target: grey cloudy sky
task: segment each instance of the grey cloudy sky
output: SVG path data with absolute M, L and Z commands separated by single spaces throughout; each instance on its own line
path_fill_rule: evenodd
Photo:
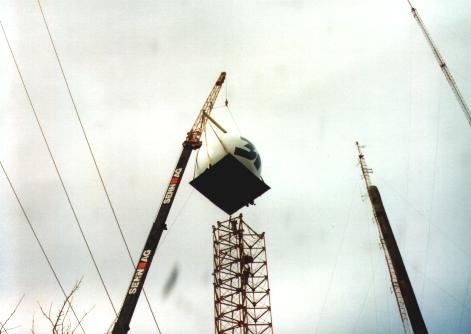
M 397 333 L 402 329 L 378 237 L 357 164 L 355 139 L 366 145 L 367 162 L 374 170 L 373 180 L 380 190 L 430 333 L 471 333 L 470 255 L 471 183 L 469 177 L 471 131 L 405 1 L 141 1 L 43 0 L 44 9 L 81 116 L 133 255 L 140 253 L 186 134 L 220 71 L 227 71 L 227 95 L 240 131 L 256 145 L 262 157 L 264 180 L 273 188 L 256 202 L 257 206 L 242 210 L 248 223 L 259 231 L 266 231 L 274 327 L 276 333 Z M 0 0 L 0 15 L 64 180 L 111 292 L 114 303 L 120 305 L 133 272 L 93 166 L 45 30 L 36 0 Z M 84 276 L 76 301 L 79 313 L 96 306 L 83 324 L 89 333 L 104 333 L 114 316 L 78 232 L 3 38 L 0 45 L 0 156 L 66 288 Z M 211 224 L 227 217 L 187 184 L 194 172 L 190 166 L 175 201 L 167 230 L 145 284 L 163 333 L 211 333 L 213 329 L 212 249 Z M 37 304 L 61 303 L 62 296 L 29 230 L 4 177 L 0 177 L 0 319 L 4 319 L 22 294 L 26 297 L 11 324 L 20 325 L 17 333 L 27 333 L 34 313 L 38 328 L 45 328 Z M 415 0 L 415 4 L 443 54 L 466 99 L 471 102 L 469 71 L 471 67 L 471 3 L 467 1 Z M 133 333 L 154 332 L 151 317 L 141 299 L 131 325 Z M 175 265 L 180 270 L 174 291 L 164 299 L 162 288 Z M 223 107 L 213 112 L 228 128 L 235 128 Z

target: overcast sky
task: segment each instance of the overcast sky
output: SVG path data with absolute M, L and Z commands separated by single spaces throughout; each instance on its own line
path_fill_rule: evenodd
M 262 158 L 264 180 L 273 188 L 256 201 L 257 206 L 243 209 L 247 223 L 266 235 L 274 329 L 276 333 L 400 333 L 401 323 L 375 226 L 357 162 L 355 140 L 365 145 L 366 162 L 374 169 L 372 180 L 379 188 L 429 332 L 434 333 L 471 333 L 471 233 L 470 128 L 405 1 L 144 1 L 42 0 L 42 4 L 77 105 L 113 203 L 134 257 L 140 253 L 187 133 L 221 70 L 227 71 L 226 85 L 217 104 L 221 106 L 226 95 L 240 131 L 256 145 Z M 116 306 L 121 304 L 133 271 L 101 188 L 52 49 L 35 0 L 0 0 L 0 16 L 64 180 Z M 67 291 L 83 276 L 83 281 L 75 301 L 79 314 L 95 306 L 83 324 L 88 333 L 103 333 L 113 320 L 113 312 L 100 284 L 63 193 L 3 37 L 0 42 L 0 157 Z M 169 217 L 169 230 L 165 233 L 145 285 L 163 333 L 213 333 L 212 240 L 211 225 L 228 217 L 188 185 L 194 172 L 191 161 Z M 37 303 L 59 305 L 63 297 L 30 231 L 4 176 L 0 176 L 0 320 L 4 320 L 23 293 L 26 297 L 10 324 L 21 326 L 11 333 L 27 333 L 35 313 L 37 328 L 46 331 Z M 470 1 L 413 0 L 467 100 L 471 102 L 471 22 Z M 156 331 L 146 305 L 141 298 L 131 325 L 132 333 L 148 333 Z M 175 266 L 180 273 L 173 291 L 165 298 L 162 288 Z M 231 130 L 237 128 L 223 107 L 212 114 Z

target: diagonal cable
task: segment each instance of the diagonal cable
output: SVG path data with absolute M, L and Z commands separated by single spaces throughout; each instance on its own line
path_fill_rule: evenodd
M 0 160 L 0 165 L 6 178 L 15 197 L 26 220 L 42 253 L 47 261 L 48 265 L 52 272 L 54 277 L 60 288 L 63 295 L 67 298 L 67 294 L 50 260 L 31 222 L 24 208 L 14 187 L 1 161 Z M 85 331 L 71 303 L 69 301 L 70 308 L 82 331 L 85 333 Z M 2 27 L 3 30 L 3 24 Z
M 131 252 L 118 219 L 116 212 L 110 198 L 109 193 L 105 184 L 99 167 L 92 148 L 80 116 L 74 99 L 58 53 L 41 4 L 40 0 L 37 1 L 45 27 L 47 31 L 49 38 L 63 78 L 72 104 L 86 142 L 101 184 L 118 229 L 128 254 L 133 269 L 135 269 L 135 263 L 131 254 Z M 161 332 L 157 320 L 145 290 L 143 292 L 154 322 L 160 334 Z
M 72 212 L 84 242 L 89 253 L 100 280 L 115 314 L 117 317 L 117 313 L 109 292 L 107 288 L 94 256 L 92 251 L 87 240 L 75 210 L 72 204 L 70 197 L 55 160 L 52 153 L 51 149 L 47 140 L 42 126 L 36 111 L 33 104 L 24 80 L 10 44 L 3 26 L 0 21 L 1 27 L 7 44 L 14 62 L 23 87 L 35 118 L 51 159 L 67 199 L 70 208 Z

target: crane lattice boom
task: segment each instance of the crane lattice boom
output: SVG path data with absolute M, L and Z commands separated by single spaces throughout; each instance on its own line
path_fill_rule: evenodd
M 130 323 L 141 292 L 152 261 L 163 231 L 167 229 L 166 221 L 192 151 L 201 147 L 201 136 L 222 85 L 225 79 L 226 73 L 222 72 L 219 76 L 214 86 L 200 111 L 194 124 L 183 143 L 183 148 L 176 167 L 171 176 L 171 178 L 158 212 L 157 216 L 151 228 L 143 250 L 140 256 L 131 280 L 129 287 L 126 292 L 125 298 L 112 332 L 114 334 L 124 334 L 128 332 Z

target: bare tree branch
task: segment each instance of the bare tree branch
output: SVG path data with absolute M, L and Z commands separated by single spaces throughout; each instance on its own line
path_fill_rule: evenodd
M 6 328 L 7 324 L 16 312 L 19 306 L 24 298 L 24 293 L 16 305 L 13 310 L 4 322 L 0 322 L 0 333 L 4 333 L 8 334 L 8 332 Z M 12 329 L 11 327 L 10 329 Z
M 8 334 L 8 332 L 4 326 L 5 325 L 0 322 L 0 334 L 4 333 L 7 334 Z
M 72 289 L 71 291 L 64 301 L 57 317 L 56 322 L 54 328 L 57 328 L 57 326 L 61 326 L 61 332 L 63 332 L 64 322 L 67 316 L 68 311 L 71 306 L 72 300 L 74 294 L 78 289 L 82 281 L 82 277 L 75 285 Z M 66 308 L 65 310 L 64 312 L 64 308 Z
M 48 320 L 51 325 L 53 334 L 71 334 L 75 332 L 81 325 L 83 320 L 89 313 L 93 308 L 93 307 L 83 315 L 79 320 L 76 316 L 77 324 L 74 326 L 70 318 L 70 315 L 73 310 L 72 302 L 75 294 L 79 288 L 82 281 L 82 277 L 74 286 L 61 305 L 56 315 L 52 315 L 52 304 L 51 304 L 47 313 L 46 312 L 38 302 L 38 304 L 43 316 Z M 33 324 L 32 333 L 34 334 L 34 317 L 33 320 Z
M 36 334 L 35 331 L 35 315 L 33 312 L 32 323 L 31 334 Z
M 54 328 L 54 323 L 50 316 L 50 310 L 52 309 L 49 309 L 49 313 L 47 314 L 44 310 L 39 302 L 38 303 L 38 304 L 43 315 L 51 324 L 52 326 L 53 334 L 57 334 L 57 333 Z M 52 307 L 52 302 L 51 305 Z

